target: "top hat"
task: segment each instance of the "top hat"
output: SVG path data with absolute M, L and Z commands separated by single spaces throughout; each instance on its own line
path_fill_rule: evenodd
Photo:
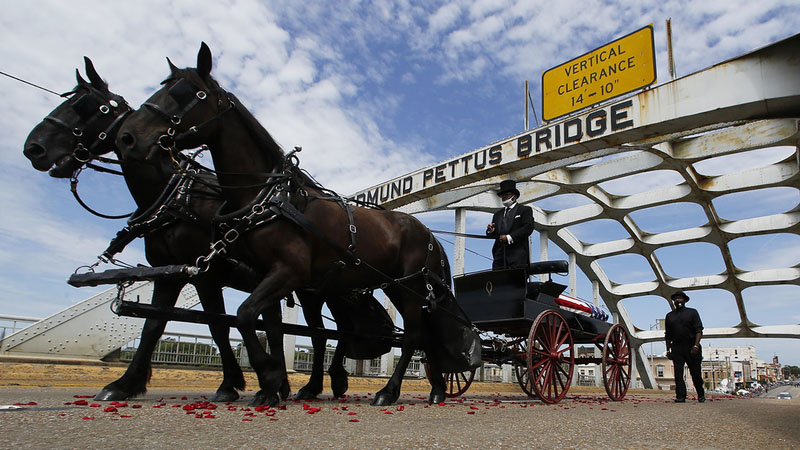
M 690 299 L 691 298 L 682 291 L 678 291 L 673 294 L 672 294 L 670 298 L 674 301 L 676 298 L 680 297 L 684 298 L 687 303 Z
M 510 180 L 505 180 L 500 183 L 500 187 L 497 193 L 498 196 L 502 196 L 504 194 L 508 192 L 512 192 L 518 197 L 520 196 L 520 192 L 516 188 L 516 181 L 509 179 Z

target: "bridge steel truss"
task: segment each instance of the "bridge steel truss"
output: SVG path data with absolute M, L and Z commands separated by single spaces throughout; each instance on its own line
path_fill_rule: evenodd
M 534 206 L 536 229 L 541 235 L 545 255 L 547 239 L 569 255 L 573 290 L 576 266 L 591 280 L 596 303 L 601 297 L 616 321 L 625 325 L 635 350 L 636 367 L 646 387 L 656 385 L 641 344 L 664 340 L 663 331 L 636 328 L 621 301 L 649 295 L 661 296 L 671 305 L 669 295 L 676 290 L 720 289 L 729 292 L 735 300 L 740 322 L 730 328 L 706 328 L 703 336 L 716 338 L 745 337 L 800 338 L 800 324 L 760 326 L 749 320 L 741 292 L 749 287 L 785 284 L 800 285 L 800 266 L 748 271 L 735 266 L 729 244 L 736 238 L 783 233 L 800 234 L 800 205 L 780 214 L 729 221 L 718 216 L 712 201 L 724 195 L 782 186 L 797 190 L 800 183 L 800 34 L 693 74 L 579 114 L 559 120 L 356 193 L 353 197 L 377 201 L 386 207 L 410 213 L 455 210 L 457 233 L 465 230 L 465 210 L 492 212 L 501 207 L 494 190 L 500 181 L 510 178 L 517 180 L 523 205 L 563 194 L 579 194 L 591 200 L 588 204 L 550 212 Z M 673 278 L 663 270 L 655 249 L 697 242 L 713 244 L 721 252 L 726 271 L 714 275 Z M 691 202 L 701 207 L 707 223 L 692 228 L 658 233 L 644 232 L 631 213 L 676 202 Z M 794 153 L 778 163 L 719 176 L 703 176 L 694 165 L 708 159 L 777 146 L 794 146 Z M 652 281 L 626 284 L 610 280 L 597 260 L 623 254 L 642 254 L 652 270 Z M 674 171 L 683 179 L 679 184 L 630 195 L 611 195 L 601 183 L 658 171 Z M 582 242 L 567 227 L 598 219 L 614 219 L 627 232 L 627 238 L 591 244 Z M 464 238 L 456 238 L 454 272 L 463 272 Z M 476 171 L 477 160 L 482 158 L 483 168 Z

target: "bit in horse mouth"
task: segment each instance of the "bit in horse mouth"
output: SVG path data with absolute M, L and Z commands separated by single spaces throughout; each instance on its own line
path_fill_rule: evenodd
M 71 167 L 74 163 L 74 158 L 72 158 L 72 155 L 65 155 L 62 157 L 53 164 L 49 170 L 49 174 L 52 176 L 57 176 L 63 174 L 68 170 L 71 174 L 74 168 L 75 167 Z

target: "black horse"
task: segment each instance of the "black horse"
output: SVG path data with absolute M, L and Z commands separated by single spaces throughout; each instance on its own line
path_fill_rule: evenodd
M 223 215 L 220 220 L 228 225 L 227 235 L 246 244 L 251 253 L 249 260 L 265 277 L 237 311 L 237 322 L 261 387 L 253 403 L 276 404 L 279 400 L 277 393 L 286 375 L 282 354 L 267 354 L 259 347 L 255 332 L 255 319 L 293 291 L 315 288 L 318 292 L 344 294 L 354 291 L 381 287 L 403 316 L 405 327 L 400 360 L 387 385 L 376 394 L 373 405 L 388 405 L 398 400 L 403 375 L 415 349 L 425 349 L 430 364 L 432 389 L 428 400 L 434 402 L 444 401 L 446 388 L 441 373 L 461 371 L 479 363 L 480 346 L 477 335 L 449 292 L 450 272 L 445 253 L 430 231 L 414 217 L 402 213 L 351 206 L 317 184 L 297 168 L 297 159 L 285 154 L 269 134 L 236 98 L 222 89 L 211 76 L 211 51 L 202 43 L 196 68 L 179 69 L 170 62 L 171 75 L 161 84 L 165 86 L 128 118 L 118 134 L 117 146 L 130 152 L 145 153 L 165 151 L 174 155 L 178 148 L 193 148 L 205 144 L 209 146 L 230 214 Z M 267 328 L 280 327 L 279 323 L 265 318 Z
M 185 204 L 171 207 L 155 221 L 149 221 L 158 207 L 169 202 L 162 194 L 170 189 L 176 192 L 170 158 L 165 154 L 156 154 L 147 162 L 142 156 L 118 151 L 114 144 L 116 133 L 130 109 L 123 98 L 111 92 L 95 70 L 91 61 L 85 58 L 88 83 L 76 72 L 78 84 L 65 101 L 32 130 L 22 151 L 35 168 L 58 178 L 71 178 L 76 171 L 100 155 L 114 151 L 122 163 L 122 173 L 139 208 L 126 229 L 128 236 L 121 236 L 109 250 L 112 255 L 137 234 L 144 235 L 147 260 L 154 265 L 190 264 L 209 250 L 212 217 L 222 203 L 214 176 L 205 172 L 191 187 Z M 120 400 L 144 393 L 151 373 L 150 359 L 167 323 L 162 320 L 149 319 L 145 321 L 139 348 L 124 375 L 104 388 L 94 399 L 100 400 Z M 224 284 L 248 292 L 257 284 L 258 276 L 246 273 L 231 259 L 214 265 L 208 273 L 190 281 L 196 287 L 204 309 L 210 312 L 224 312 L 221 290 Z M 220 349 L 224 378 L 212 401 L 233 401 L 239 397 L 237 390 L 244 390 L 244 378 L 230 347 L 227 327 L 211 326 L 212 336 Z M 315 398 L 322 390 L 323 362 L 325 339 L 314 338 L 314 363 L 310 380 L 295 396 L 299 399 Z M 166 309 L 173 307 L 185 282 L 160 281 L 154 284 L 153 304 Z M 347 389 L 347 373 L 343 366 L 345 346 L 336 352 L 329 370 L 334 397 L 340 397 Z M 305 319 L 310 326 L 322 328 L 322 303 L 317 297 L 300 292 Z M 268 338 L 272 351 L 282 343 L 282 337 L 276 333 Z M 372 297 L 372 311 L 381 306 Z M 154 225 L 136 226 L 146 222 Z

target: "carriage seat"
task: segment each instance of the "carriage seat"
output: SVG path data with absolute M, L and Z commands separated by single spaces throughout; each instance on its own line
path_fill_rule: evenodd
M 563 260 L 555 260 L 551 261 L 547 261 L 533 262 L 529 264 L 527 274 L 532 275 L 555 273 L 567 273 L 569 266 L 567 261 Z
M 556 273 L 564 273 L 568 272 L 568 262 L 563 260 L 555 260 L 553 261 L 543 261 L 530 263 L 527 271 L 528 275 L 534 275 Z M 536 281 L 534 282 L 527 282 L 526 287 L 526 298 L 536 300 L 544 283 Z

